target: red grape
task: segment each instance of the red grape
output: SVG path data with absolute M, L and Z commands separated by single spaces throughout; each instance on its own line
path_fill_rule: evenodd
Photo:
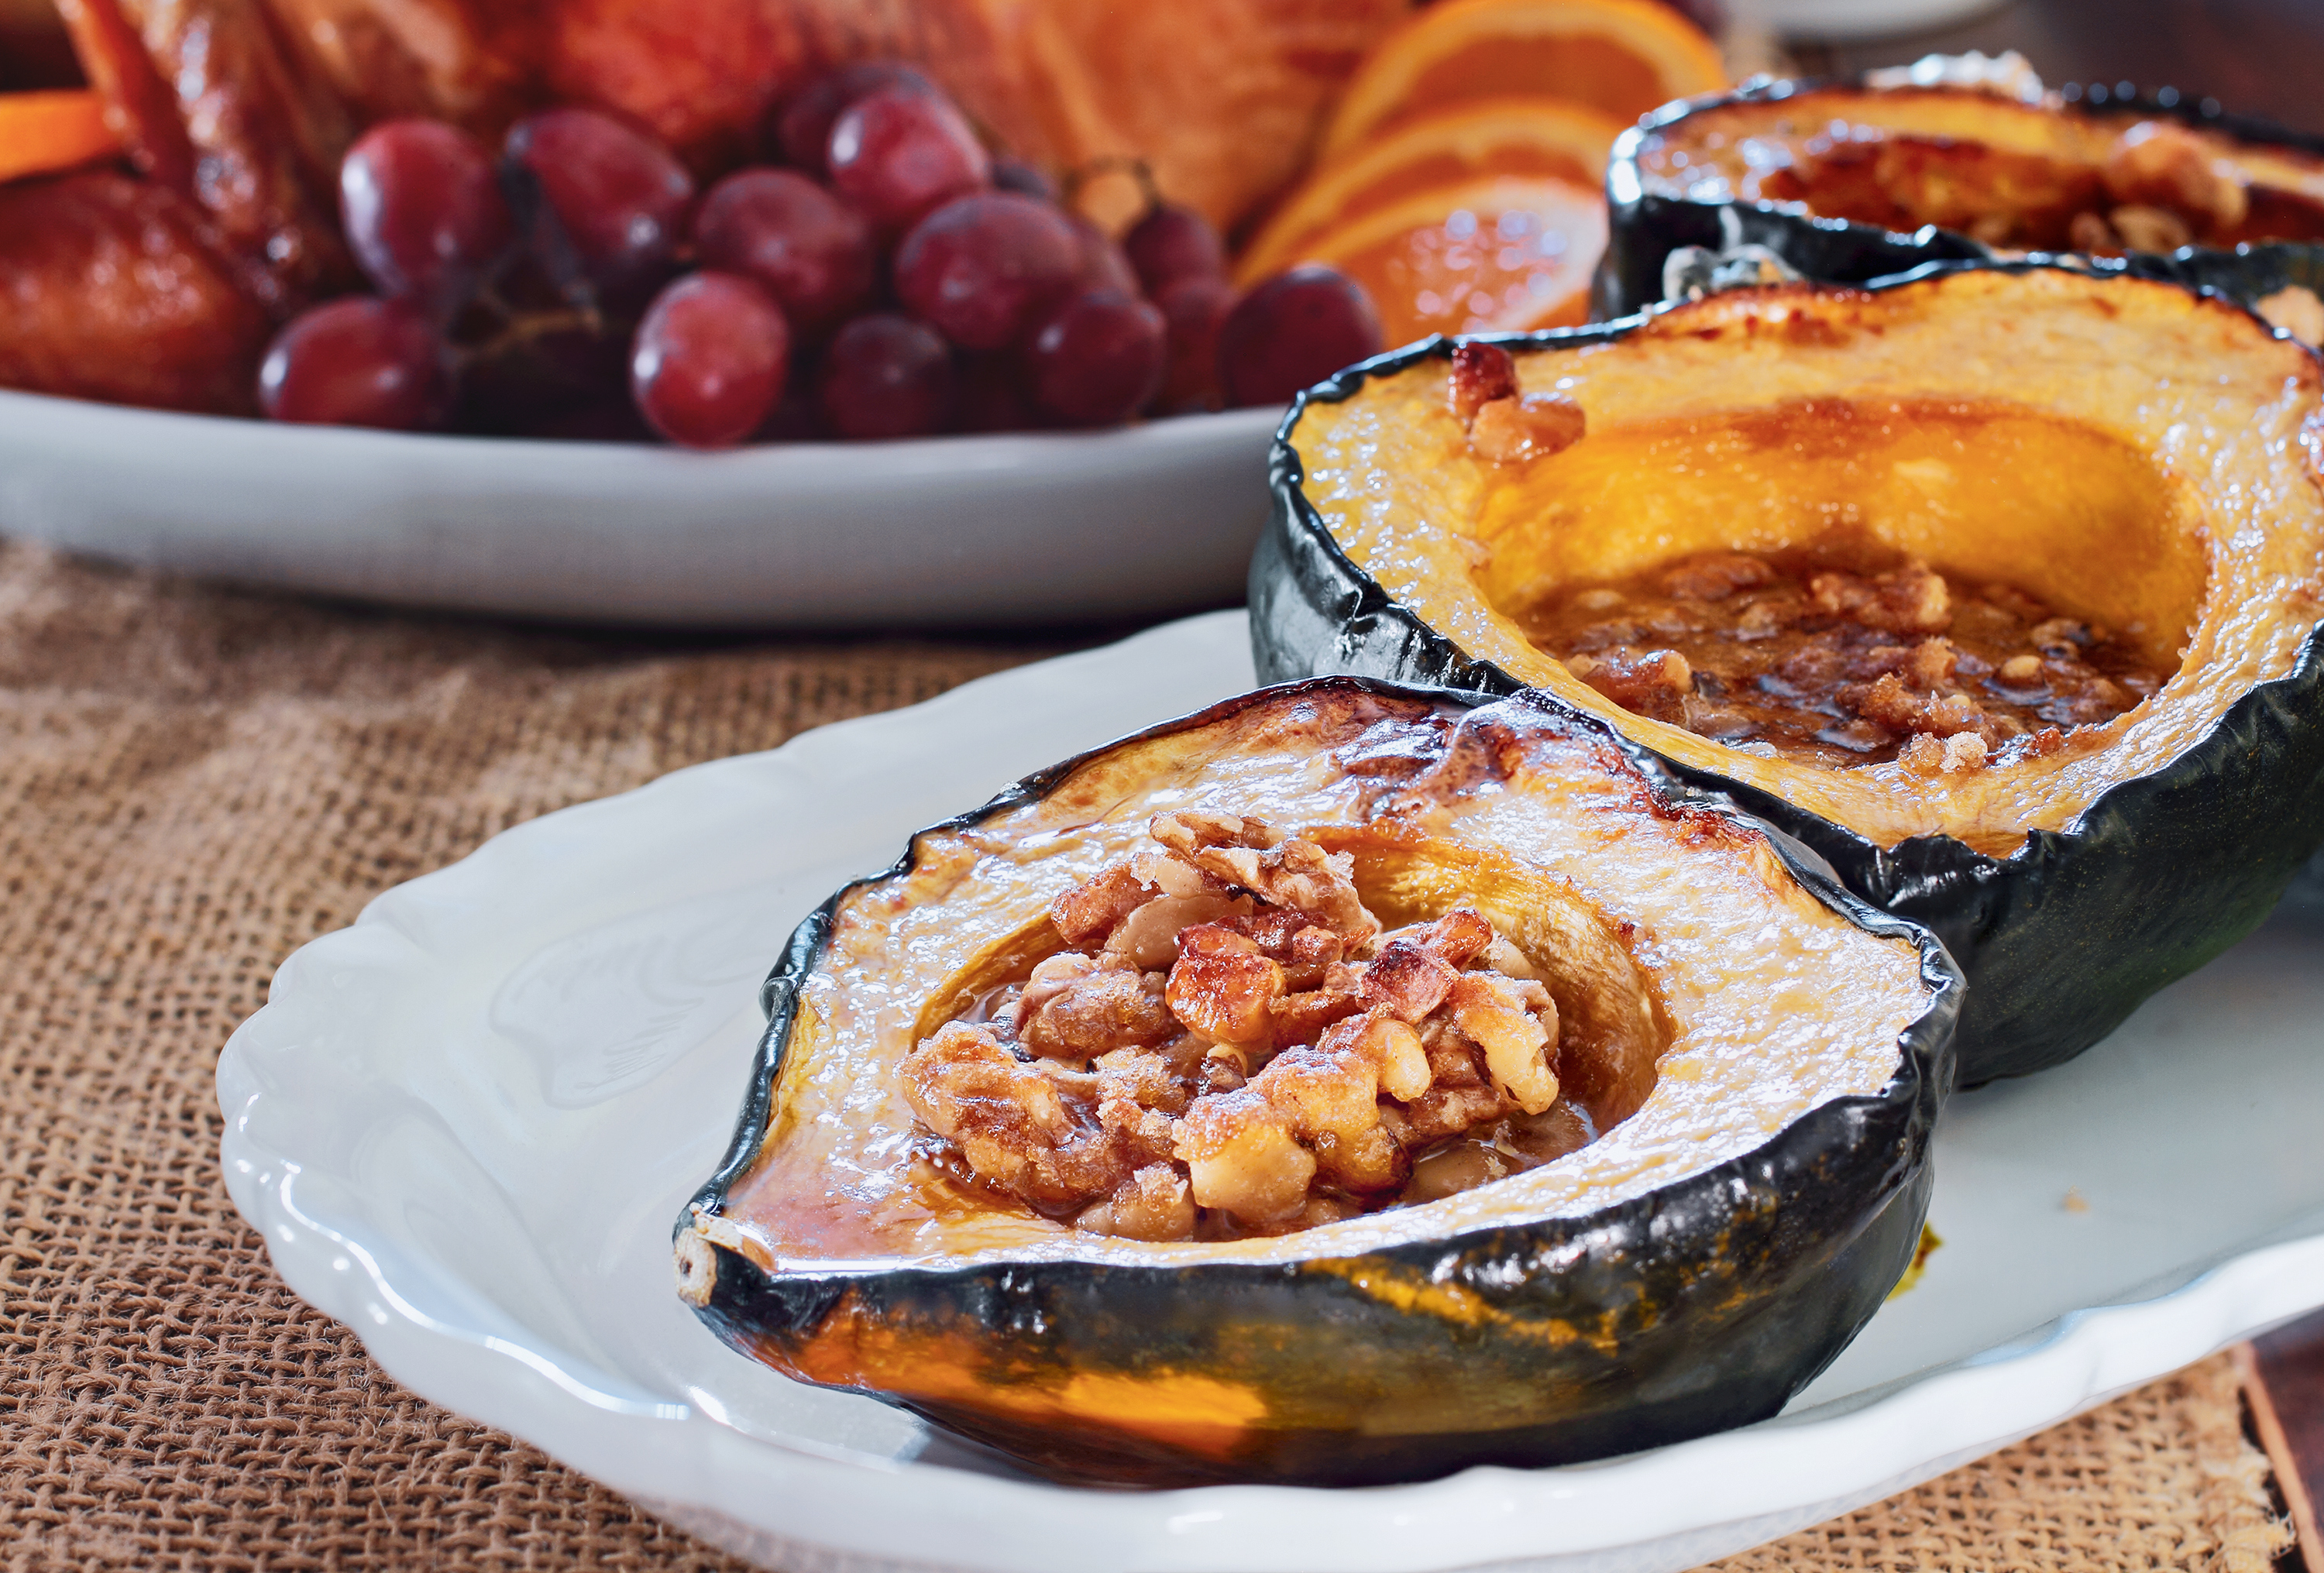
M 1161 313 L 1140 298 L 1116 289 L 1086 289 L 1063 303 L 1040 324 L 1023 347 L 1028 388 L 1037 405 L 1065 424 L 1078 426 L 1111 425 L 1130 419 L 1156 393 L 1165 372 L 1167 328 Z
M 822 410 L 831 428 L 840 437 L 853 439 L 904 437 L 939 432 L 951 424 L 956 398 L 956 378 L 949 346 L 935 330 L 901 314 L 878 313 L 855 318 L 841 329 L 826 350 L 819 390 Z
M 877 259 L 871 228 L 862 216 L 807 177 L 788 170 L 750 169 L 728 176 L 709 190 L 694 219 L 693 238 L 701 266 L 750 276 L 773 297 L 794 327 L 810 334 L 859 309 L 873 292 Z
M 319 305 L 293 318 L 273 339 L 262 363 L 258 387 L 261 407 L 268 417 L 288 422 L 362 426 L 397 430 L 420 430 L 442 424 L 452 396 L 443 347 L 423 313 L 409 302 L 352 296 Z
M 631 360 L 632 395 L 650 426 L 674 442 L 699 449 L 729 446 L 745 440 L 758 429 L 783 391 L 791 336 L 780 309 L 755 282 L 734 273 L 704 271 L 676 281 L 657 296 L 638 327 Z
M 514 227 L 489 151 L 469 133 L 442 122 L 399 118 L 376 124 L 351 146 L 340 167 L 342 217 L 349 244 L 364 273 L 384 295 L 413 300 L 439 322 L 456 313 L 512 244 Z
M 1350 364 L 1380 352 L 1383 336 L 1377 311 L 1363 288 L 1333 267 L 1306 263 L 1258 285 L 1234 306 L 1219 329 L 1218 372 L 1226 403 L 1234 407 L 1285 403 L 1303 390 Z
M 1011 154 L 994 154 L 991 162 L 991 182 L 995 189 L 1013 192 L 1053 203 L 1060 199 L 1056 183 L 1041 169 Z
M 1224 277 L 1226 265 L 1224 246 L 1215 228 L 1202 215 L 1190 208 L 1169 203 L 1156 203 L 1124 236 L 1122 246 L 1147 294 L 1157 299 L 1170 284 L 1187 277 Z
M 660 143 L 608 114 L 586 108 L 563 107 L 542 111 L 518 122 L 510 131 L 505 149 L 510 163 L 532 183 L 556 232 L 541 240 L 553 271 L 566 262 L 599 291 L 633 299 L 650 289 L 669 269 L 695 189 L 686 169 Z
M 896 293 L 908 308 L 964 348 L 997 349 L 1016 340 L 1038 313 L 1074 286 L 1082 268 L 1082 240 L 1070 221 L 1056 208 L 1021 195 L 991 192 L 961 198 L 931 213 L 906 236 L 894 259 Z
M 1167 415 L 1214 408 L 1217 397 L 1218 332 L 1237 299 L 1232 286 L 1222 277 L 1195 276 L 1180 279 L 1164 289 L 1154 302 L 1164 317 L 1168 334 L 1168 367 L 1156 408 Z
M 834 122 L 852 103 L 875 90 L 894 87 L 934 96 L 938 90 L 919 70 L 894 61 L 867 61 L 849 65 L 816 78 L 782 101 L 773 119 L 769 144 L 788 163 L 818 178 L 826 175 L 829 134 Z
M 1092 220 L 1080 214 L 1068 211 L 1067 217 L 1075 228 L 1081 250 L 1081 262 L 1078 282 L 1084 288 L 1111 288 L 1133 296 L 1144 294 L 1139 278 L 1120 246 Z
M 848 106 L 833 124 L 828 143 L 829 176 L 833 185 L 889 234 L 902 231 L 940 204 L 989 184 L 990 161 L 969 124 L 946 99 L 901 86 L 875 90 Z

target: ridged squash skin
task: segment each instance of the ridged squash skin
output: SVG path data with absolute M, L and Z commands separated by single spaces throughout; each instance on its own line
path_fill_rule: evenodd
M 1982 114 L 2019 123 L 1997 130 L 1997 142 L 2022 152 L 2029 140 L 2027 123 L 2048 118 L 2064 141 L 2091 111 L 2080 106 L 2043 107 L 1987 99 L 1970 88 L 1875 90 L 1859 78 L 1852 81 L 1775 81 L 1662 108 L 1618 138 L 1607 170 L 1609 241 L 1593 281 L 1592 317 L 1603 321 L 1645 310 L 1666 299 L 1665 266 L 1674 252 L 1698 247 L 1712 253 L 1762 247 L 1809 281 L 1853 284 L 1896 275 L 1933 262 L 1990 261 L 2002 254 L 1959 229 L 1929 225 L 1905 234 L 1845 218 L 1817 216 L 1791 204 L 1672 193 L 1641 172 L 1640 152 L 1658 138 L 1739 106 L 1789 106 L 1828 95 L 1845 96 L 1840 111 L 1872 124 L 1880 117 L 1865 104 L 1950 99 L 1960 106 L 1937 118 L 1945 129 L 1966 133 Z M 2170 253 L 2088 259 L 2086 265 L 2099 272 L 2122 271 L 2215 290 L 2245 305 L 2255 305 L 2291 285 L 2324 295 L 2324 244 L 2263 241 L 2224 248 L 2193 244 Z M 2108 114 L 2172 121 L 2222 133 L 2258 150 L 2280 150 L 2296 159 L 2324 157 L 2324 140 L 2188 102 L 2111 98 L 2101 87 L 2088 103 Z
M 1868 290 L 1742 290 L 1620 324 L 1507 339 L 1526 388 L 1572 387 L 1591 433 L 1520 483 L 1563 535 L 1526 547 L 1521 508 L 1490 515 L 1516 481 L 1458 451 L 1459 426 L 1439 412 L 1450 343 L 1434 340 L 1356 367 L 1308 393 L 1287 419 L 1272 455 L 1273 512 L 1249 582 L 1255 662 L 1268 681 L 1337 671 L 1507 694 L 1538 684 L 1608 719 L 1684 780 L 1722 794 L 1812 847 L 1858 895 L 1940 935 L 1969 980 L 1959 1049 L 1964 1086 L 2056 1065 L 2102 1038 L 2153 991 L 2200 965 L 2256 925 L 2324 836 L 2324 523 L 2317 358 L 2234 306 L 2162 284 L 2024 264 L 1940 267 Z M 1941 566 L 1985 570 L 2118 628 L 2146 606 L 2163 658 L 2172 597 L 2192 607 L 2191 652 L 2158 697 L 2118 722 L 2073 733 L 2064 762 L 1930 791 L 1925 807 L 1896 768 L 1839 771 L 1761 759 L 1619 709 L 1530 645 L 1480 584 L 1521 547 L 1613 577 L 1698 548 L 1784 545 L 1778 527 L 1757 525 L 1755 486 L 1855 484 L 1900 454 L 1907 469 L 1950 452 L 1975 501 L 1915 516 L 1904 543 Z M 1711 454 L 1742 422 L 1774 421 L 1775 440 L 1709 463 L 1648 443 L 1592 460 L 1583 451 L 1682 409 Z M 1903 414 L 1859 455 L 1814 415 L 1818 401 Z M 1623 365 L 1660 356 L 1671 374 L 1637 373 L 1611 409 L 1598 392 Z M 1579 466 L 1572 492 L 1601 501 L 1566 507 L 1557 465 Z M 1471 571 L 1467 532 L 1484 533 L 1490 569 Z M 1685 491 L 1675 474 L 1710 474 L 1725 491 Z M 1812 468 L 1835 442 L 1847 472 Z
M 1930 1195 L 1929 1134 L 1950 1084 L 1959 973 L 1930 936 L 1856 901 L 1779 837 L 1678 782 L 1600 723 L 1544 695 L 1504 701 L 1336 677 L 1249 695 L 1040 772 L 973 813 L 922 832 L 893 869 L 843 889 L 798 928 L 763 991 L 770 1018 L 731 1151 L 676 1227 L 680 1292 L 723 1340 L 793 1376 L 884 1398 L 1059 1480 L 1151 1486 L 1231 1481 L 1356 1484 L 1429 1478 L 1473 1464 L 1586 1460 L 1767 1418 L 1854 1337 L 1911 1262 Z M 1456 888 L 1515 924 L 1564 924 L 1577 967 L 1665 1026 L 1652 1091 L 1593 1145 L 1546 1166 L 1448 1199 L 1269 1238 L 1155 1246 L 1089 1235 L 987 1203 L 854 1213 L 838 1174 L 887 1139 L 873 1129 L 890 1058 L 925 1025 L 924 980 L 977 974 L 983 924 L 1043 910 L 1048 893 L 1143 826 L 1148 810 L 1222 785 L 1244 798 L 1272 781 L 1277 814 L 1323 814 L 1383 912 L 1440 910 Z M 1411 762 L 1429 808 L 1383 806 L 1349 749 Z M 1559 874 L 1508 850 L 1529 824 L 1558 848 Z M 874 931 L 918 959 L 888 965 L 862 937 Z M 1568 1022 L 1591 1020 L 1591 1005 L 1560 996 Z M 1716 939 L 1748 921 L 1757 949 Z M 1814 983 L 1852 979 L 1828 1005 Z

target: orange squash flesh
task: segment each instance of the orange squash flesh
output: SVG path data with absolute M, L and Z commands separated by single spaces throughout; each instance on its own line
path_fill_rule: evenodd
M 1730 292 L 1673 311 L 1619 340 L 1518 354 L 1524 388 L 1561 392 L 1583 406 L 1589 435 L 1558 455 L 1514 467 L 1476 458 L 1444 400 L 1443 366 L 1426 361 L 1303 414 L 1296 437 L 1309 496 L 1352 564 L 1463 651 L 1609 719 L 1660 754 L 1783 797 L 1886 847 L 1933 832 L 2005 856 L 2032 830 L 2060 830 L 2124 777 L 2163 765 L 2209 730 L 2247 687 L 2290 673 L 2324 604 L 2324 497 L 2316 469 L 2324 389 L 2316 358 L 2234 307 L 2166 286 L 2043 271 L 1964 271 L 1872 294 L 1805 289 Z M 2111 724 L 2077 729 L 2061 753 L 1932 779 L 1900 763 L 1835 770 L 1769 760 L 1619 710 L 1528 641 L 1509 612 L 1560 584 L 1618 577 L 1702 549 L 1804 547 L 1832 528 L 1853 529 L 1954 572 L 2009 583 L 2135 639 L 2151 660 L 2177 670 L 2155 697 Z

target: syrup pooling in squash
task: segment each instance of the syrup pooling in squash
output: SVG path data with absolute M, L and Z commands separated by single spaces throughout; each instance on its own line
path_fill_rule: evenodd
M 1802 551 L 1702 553 L 1616 583 L 1559 590 L 1520 618 L 1532 641 L 1625 709 L 1748 750 L 1832 768 L 1902 759 L 1909 766 L 1948 774 L 2057 750 L 2071 728 L 2112 721 L 2153 693 L 2165 676 L 2104 628 L 2065 615 L 2015 586 L 1980 582 L 1837 540 Z
M 1470 905 L 1388 933 L 1358 892 L 1353 859 L 1250 817 L 1198 811 L 1165 813 L 1151 823 L 1154 844 L 1057 896 L 1048 915 L 1065 944 L 920 1041 L 903 1064 L 906 1095 L 930 1137 L 924 1154 L 936 1165 L 1090 1232 L 1161 1241 L 1275 1233 L 1454 1193 L 1553 1160 L 1595 1137 L 1588 1114 L 1558 1097 L 1559 1011 L 1529 958 Z

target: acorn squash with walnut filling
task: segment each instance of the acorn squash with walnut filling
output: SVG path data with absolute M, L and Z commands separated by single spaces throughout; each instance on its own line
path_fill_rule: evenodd
M 1964 1082 L 2041 1069 L 2094 1044 L 2156 989 L 2198 966 L 2256 924 L 2324 832 L 2324 724 L 2317 630 L 2324 608 L 2323 416 L 2317 357 L 2235 305 L 2164 283 L 2032 265 L 1944 268 L 1867 290 L 1792 286 L 1738 290 L 1604 327 L 1509 341 L 1521 388 L 1577 403 L 1586 435 L 1554 455 L 1510 463 L 1480 456 L 1447 401 L 1449 345 L 1435 340 L 1352 370 L 1307 395 L 1287 422 L 1273 462 L 1277 511 L 1252 566 L 1253 644 L 1264 678 L 1340 671 L 1499 692 L 1536 685 L 1605 717 L 1692 781 L 1720 790 L 1815 848 L 1861 896 L 1938 932 L 1971 982 L 1960 1033 Z M 2107 723 L 2075 727 L 2056 750 L 1933 775 L 1896 761 L 1841 768 L 1761 756 L 1621 708 L 1530 641 L 1514 615 L 1559 586 L 1608 582 L 1714 548 L 1771 552 L 1811 546 L 1838 521 L 1937 567 L 2011 585 L 2128 637 L 2166 677 L 2153 695 Z
M 1061 1478 L 1154 1485 L 1218 1480 L 1351 1483 L 1429 1477 L 1473 1463 L 1572 1461 L 1671 1441 L 1771 1416 L 1852 1338 L 1911 1263 L 1929 1196 L 1928 1135 L 1947 1087 L 1959 974 L 1932 938 L 1849 897 L 1751 821 L 1678 785 L 1600 723 L 1541 695 L 1497 703 L 1336 677 L 1247 695 L 1053 768 L 971 814 L 921 832 L 893 870 L 844 889 L 800 927 L 766 988 L 770 1021 L 733 1148 L 676 1229 L 679 1292 L 723 1339 L 794 1377 L 885 1398 Z M 977 1186 L 928 1156 L 902 1070 L 915 1045 L 1060 943 L 1050 903 L 1143 845 L 1155 815 L 1195 810 L 1258 817 L 1345 857 L 1361 902 L 1391 927 L 1472 907 L 1526 956 L 1557 1006 L 1559 1073 L 1598 1131 L 1580 1148 L 1473 1189 L 1277 1232 L 1148 1241 L 1092 1232 Z

